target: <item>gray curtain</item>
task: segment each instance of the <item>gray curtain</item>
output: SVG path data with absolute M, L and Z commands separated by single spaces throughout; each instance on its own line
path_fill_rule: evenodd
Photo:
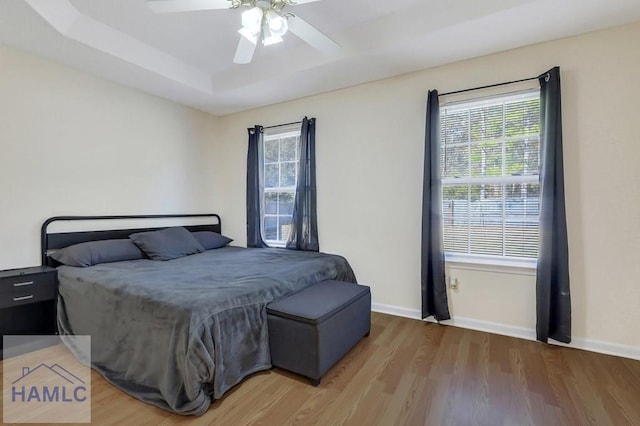
M 319 248 L 316 204 L 316 174 L 315 169 L 316 165 L 315 152 L 315 118 L 309 119 L 305 117 L 302 122 L 299 153 L 298 177 L 293 212 L 291 231 L 286 245 L 287 249 L 318 252 Z
M 437 89 L 428 92 L 425 139 L 423 183 L 421 269 L 422 319 L 432 316 L 438 321 L 450 319 L 446 289 L 444 261 L 442 226 L 442 204 L 440 167 L 439 114 L 439 102 Z
M 539 77 L 541 88 L 541 128 L 540 223 L 540 252 L 538 258 L 536 284 L 537 308 L 537 340 L 547 342 L 549 338 L 566 343 L 571 342 L 571 309 L 568 252 L 563 165 L 560 71 L 557 66 Z
M 263 126 L 256 125 L 254 128 L 248 128 L 248 135 L 247 178 L 247 247 L 267 247 L 266 243 L 263 241 L 261 228 L 262 204 L 261 196 L 262 174 L 260 157 L 262 152 Z

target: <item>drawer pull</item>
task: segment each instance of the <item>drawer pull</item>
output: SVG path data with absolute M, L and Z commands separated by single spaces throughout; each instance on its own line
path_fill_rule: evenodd
M 33 285 L 34 282 L 33 281 L 29 281 L 27 282 L 15 283 L 14 282 L 13 287 L 21 287 L 26 286 Z
M 31 295 L 26 295 L 28 296 L 14 297 L 13 296 L 13 301 L 17 302 L 18 301 L 22 301 L 31 299 L 35 296 Z

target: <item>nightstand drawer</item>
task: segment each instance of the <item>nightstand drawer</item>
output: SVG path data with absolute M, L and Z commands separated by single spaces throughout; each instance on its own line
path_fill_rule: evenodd
M 37 273 L 35 274 L 30 274 L 16 275 L 5 277 L 0 277 L 0 294 L 28 291 L 31 289 L 42 286 L 55 288 L 56 282 L 56 274 L 52 273 Z
M 3 271 L 0 275 L 0 309 L 6 308 L 55 299 L 56 295 L 56 270 L 35 271 L 32 267 L 27 274 L 21 270 L 13 271 Z
M 39 283 L 23 287 L 16 287 L 12 292 L 0 294 L 0 309 L 10 307 L 50 300 L 54 299 L 56 296 L 56 291 L 55 280 L 54 282 L 44 283 Z

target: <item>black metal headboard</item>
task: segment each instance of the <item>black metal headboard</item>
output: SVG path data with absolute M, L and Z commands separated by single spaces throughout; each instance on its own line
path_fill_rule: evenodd
M 200 225 L 184 225 L 184 227 L 191 231 L 212 231 L 221 233 L 221 220 L 218 214 L 176 214 L 174 215 L 135 215 L 113 216 L 63 216 L 51 217 L 44 222 L 41 228 L 41 259 L 42 265 L 55 266 L 55 262 L 48 255 L 49 250 L 59 249 L 83 242 L 113 239 L 127 238 L 131 233 L 151 231 L 164 228 L 165 227 L 140 228 L 88 231 L 53 233 L 48 233 L 48 226 L 54 222 L 69 221 L 86 221 L 119 220 L 155 219 L 194 218 L 214 218 L 216 223 Z

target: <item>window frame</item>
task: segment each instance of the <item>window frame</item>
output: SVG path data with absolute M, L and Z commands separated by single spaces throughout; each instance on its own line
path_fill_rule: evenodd
M 295 199 L 299 168 L 299 148 L 301 133 L 301 129 L 299 125 L 288 125 L 286 126 L 280 126 L 269 129 L 265 129 L 263 133 L 263 146 L 261 150 L 260 161 L 260 175 L 262 181 L 260 187 L 261 213 L 260 224 L 263 240 L 267 246 L 275 248 L 286 248 L 286 240 L 274 240 L 266 238 L 265 224 L 268 217 L 275 217 L 278 228 L 280 217 L 289 215 L 280 214 L 280 202 L 276 203 L 277 213 L 267 213 L 266 208 L 266 197 L 268 193 L 291 193 Z M 288 186 L 266 187 L 266 165 L 271 164 L 277 164 L 280 166 L 285 163 L 291 163 L 295 164 L 295 180 L 293 186 Z M 280 147 L 278 148 L 278 162 L 266 162 L 266 144 L 271 141 L 284 139 L 290 137 L 296 137 L 295 156 L 295 160 L 281 160 Z M 279 185 L 281 177 L 281 167 L 279 167 Z
M 511 273 L 525 275 L 535 275 L 538 257 L 522 257 L 499 255 L 488 255 L 453 252 L 447 252 L 443 250 L 444 258 L 448 266 L 455 269 L 466 269 L 502 273 Z M 445 186 L 462 185 L 500 185 L 519 184 L 540 184 L 540 172 L 524 175 L 483 176 L 475 177 L 468 176 L 462 177 L 444 177 L 444 164 L 441 156 L 440 164 L 441 168 L 440 184 L 441 198 Z M 481 106 L 495 104 L 497 99 L 503 105 L 513 99 L 539 98 L 541 90 L 537 87 L 530 87 L 522 90 L 507 92 L 498 92 L 488 96 L 471 98 L 442 103 L 440 107 L 441 112 L 447 109 L 455 111 L 456 107 L 469 110 Z M 503 130 L 500 139 L 502 147 L 502 169 L 504 174 L 506 169 L 506 146 L 509 141 L 522 139 L 522 137 L 506 136 L 504 118 L 503 121 Z M 472 146 L 476 144 L 469 140 L 463 143 L 453 143 L 447 146 Z M 533 137 L 540 143 L 540 133 Z M 444 221 L 441 226 L 444 238 Z M 502 225 L 504 230 L 504 207 Z M 502 240 L 504 246 L 504 231 L 503 230 Z M 539 216 L 538 217 L 538 230 L 540 229 Z M 444 217 L 444 211 L 441 207 L 441 213 Z M 439 124 L 442 128 L 442 120 Z

